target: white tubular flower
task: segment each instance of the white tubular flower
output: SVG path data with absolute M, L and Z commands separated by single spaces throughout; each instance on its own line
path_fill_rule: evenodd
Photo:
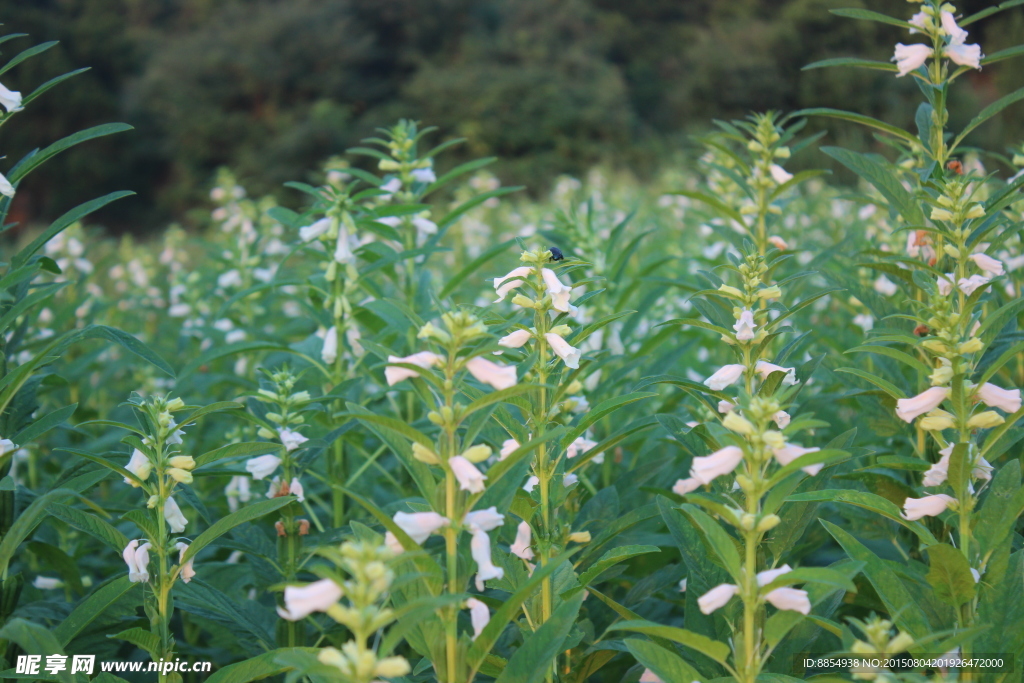
M 574 473 L 564 474 L 563 481 L 563 486 L 567 488 L 577 483 L 578 481 L 578 476 Z
M 499 452 L 499 462 L 505 459 L 521 446 L 515 439 L 506 439 L 502 444 L 502 446 Z
M 759 587 L 763 587 L 769 584 L 777 578 L 792 571 L 792 568 L 787 563 L 777 568 L 760 572 L 756 576 L 756 580 Z
M 504 516 L 497 512 L 496 506 L 481 510 L 473 511 L 466 513 L 463 520 L 464 525 L 469 529 L 471 533 L 475 533 L 477 530 L 490 531 L 501 526 L 504 522 Z
M 435 366 L 442 361 L 441 357 L 434 353 L 429 351 L 423 351 L 404 357 L 388 356 L 388 363 L 402 363 L 416 365 L 425 369 Z M 402 367 L 387 367 L 385 370 L 385 377 L 389 387 L 406 379 L 420 377 L 419 373 L 414 370 Z
M 528 493 L 533 491 L 533 490 L 539 482 L 539 477 L 531 475 L 527 480 L 522 489 Z
M 330 229 L 331 223 L 331 218 L 324 217 L 310 225 L 300 228 L 299 233 L 300 239 L 304 242 L 309 242 L 323 235 Z
M 990 407 L 998 408 L 1008 413 L 1014 413 L 1020 410 L 1022 404 L 1021 393 L 1020 389 L 1014 389 L 1010 390 L 1001 388 L 993 384 L 987 382 L 977 389 L 976 397 Z
M 351 241 L 347 230 L 343 224 L 339 228 L 334 257 L 334 261 L 341 264 L 348 264 L 355 263 L 356 258 L 354 253 L 351 248 Z
M 756 325 L 752 313 L 749 309 L 743 308 L 738 320 L 733 326 L 736 336 L 737 341 L 749 341 L 755 338 L 755 330 Z
M 955 276 L 951 273 L 946 273 L 945 276 L 939 276 L 937 279 L 937 285 L 940 295 L 947 296 L 953 291 Z
M 905 422 L 910 423 L 919 416 L 939 407 L 943 401 L 947 399 L 952 389 L 945 387 L 932 387 L 914 397 L 897 400 L 896 415 Z
M 990 278 L 976 273 L 968 278 L 962 278 L 958 280 L 958 288 L 965 294 L 969 296 L 975 292 L 978 288 L 986 286 L 990 282 Z
M 942 457 L 938 462 L 933 464 L 925 473 L 921 484 L 926 487 L 933 487 L 938 486 L 946 481 L 948 474 L 949 461 L 954 444 L 950 444 L 947 448 L 940 450 Z
M 274 472 L 281 462 L 281 458 L 271 454 L 268 454 L 249 459 L 246 463 L 245 470 L 251 474 L 253 479 L 257 480 L 261 480 L 267 477 Z
M 298 477 L 293 477 L 289 485 L 289 490 L 290 494 L 295 496 L 299 502 L 304 502 L 304 489 Z
M 495 303 L 501 302 L 511 291 L 521 286 L 526 278 L 534 271 L 531 267 L 521 266 L 514 269 L 503 277 L 494 279 L 494 286 L 498 297 L 495 301 Z
M 270 481 L 267 493 L 265 494 L 266 498 L 271 499 L 276 497 L 280 494 L 281 482 L 280 476 L 274 476 L 272 480 Z
M 57 578 L 42 576 L 36 576 L 32 583 L 33 587 L 42 590 L 51 590 L 64 587 L 64 582 Z
M 772 591 L 765 595 L 765 599 L 778 609 L 796 611 L 805 615 L 809 614 L 811 607 L 808 594 L 805 590 L 788 587 L 781 587 Z
M 582 436 L 574 440 L 566 449 L 566 456 L 569 460 L 580 454 L 585 453 L 596 446 L 597 442 Z
M 811 453 L 817 452 L 821 449 L 817 447 L 808 448 L 804 448 L 798 445 L 788 443 L 784 446 L 773 450 L 773 454 L 780 465 L 786 465 L 804 455 Z M 806 473 L 811 476 L 816 475 L 823 468 L 823 464 L 820 463 L 801 468 Z
M 725 606 L 738 591 L 738 586 L 731 584 L 720 584 L 706 593 L 698 599 L 698 606 L 703 614 L 708 615 Z
M 546 288 L 546 293 L 552 297 L 552 305 L 555 310 L 562 312 L 569 312 L 570 308 L 569 299 L 573 288 L 562 283 L 555 272 L 545 267 L 542 271 L 542 275 Z
M 396 512 L 393 518 L 396 525 L 400 528 L 416 543 L 420 545 L 433 533 L 451 523 L 448 519 L 434 512 L 424 512 L 414 513 Z M 401 553 L 405 549 L 390 530 L 386 535 L 385 544 L 397 553 Z
M 912 16 L 908 21 L 908 22 L 913 28 L 908 29 L 910 34 L 914 34 L 927 31 L 927 26 L 930 20 L 930 18 L 928 14 L 922 11 Z
M 279 431 L 279 437 L 288 452 L 294 451 L 302 445 L 300 444 L 307 442 L 309 439 L 298 432 L 285 428 Z
M 781 383 L 784 385 L 794 385 L 798 383 L 795 373 L 795 368 L 786 368 L 760 359 L 755 366 L 755 370 L 765 381 L 773 372 L 784 372 L 785 376 Z
M 194 558 L 183 564 L 182 561 L 187 550 L 190 545 L 184 542 L 179 542 L 174 545 L 179 551 L 179 556 L 178 561 L 181 566 L 179 576 L 184 583 L 189 583 L 196 574 L 193 565 Z
M 943 11 L 940 16 L 941 24 L 944 31 L 951 37 L 951 44 L 962 45 L 967 38 L 968 32 L 957 25 L 954 14 L 948 11 Z
M 522 521 L 518 526 L 515 541 L 510 547 L 510 551 L 518 557 L 524 560 L 531 560 L 535 555 L 530 547 L 531 541 L 531 528 L 526 521 Z
M 896 62 L 898 69 L 898 77 L 905 76 L 921 67 L 933 54 L 933 48 L 923 44 L 905 45 L 899 42 L 895 48 L 894 56 L 891 61 Z
M 239 502 L 247 502 L 251 499 L 250 482 L 249 477 L 237 475 L 232 477 L 224 491 L 227 498 L 230 512 L 235 512 L 240 508 Z
M 703 485 L 700 480 L 693 477 L 677 480 L 671 490 L 678 495 L 683 496 L 698 489 Z
M 152 470 L 152 464 L 147 455 L 138 449 L 134 449 L 130 460 L 125 469 L 132 473 L 141 480 L 144 481 L 148 478 Z M 125 483 L 138 488 L 139 484 L 127 477 L 124 478 Z
M 172 533 L 180 533 L 184 531 L 189 521 L 184 516 L 175 500 L 169 496 L 166 500 L 164 505 L 163 512 L 164 517 L 169 526 Z
M 466 602 L 466 606 L 470 611 L 471 622 L 474 630 L 473 640 L 475 640 L 482 632 L 489 622 L 490 618 L 489 609 L 485 603 L 475 598 L 469 598 Z
M 479 530 L 472 533 L 471 546 L 471 554 L 478 567 L 475 582 L 478 591 L 482 591 L 486 588 L 484 582 L 491 579 L 501 579 L 504 574 L 503 569 L 495 566 L 492 562 L 489 536 L 485 531 Z
M 691 477 L 705 485 L 710 484 L 713 479 L 732 472 L 744 458 L 743 450 L 735 446 L 727 446 L 706 457 L 694 457 L 690 472 Z
M 566 367 L 573 369 L 578 369 L 582 351 L 577 348 L 572 346 L 559 335 L 552 332 L 547 332 L 545 337 L 553 352 L 565 362 Z
M 512 332 L 498 340 L 498 345 L 508 348 L 520 348 L 530 341 L 533 336 L 529 330 L 521 329 Z
M 308 616 L 314 612 L 325 612 L 337 603 L 343 595 L 342 589 L 332 579 L 323 579 L 302 587 L 286 586 L 284 593 L 285 607 L 278 607 L 277 611 L 280 617 L 289 621 L 298 621 Z
M 972 255 L 968 258 L 988 276 L 993 277 L 1003 275 L 1005 271 L 1003 263 L 999 260 L 982 253 L 977 253 Z
M 460 489 L 474 493 L 484 492 L 485 486 L 484 482 L 487 478 L 471 462 L 462 456 L 454 456 L 447 461 L 460 485 Z
M 776 424 L 779 429 L 783 429 L 789 425 L 791 421 L 791 416 L 786 411 L 780 410 L 773 414 L 772 419 Z
M 781 185 L 787 182 L 793 178 L 793 175 L 788 172 L 778 164 L 771 164 L 769 168 L 770 173 L 775 182 Z
M 956 64 L 976 69 L 981 69 L 981 61 L 983 55 L 979 44 L 960 44 L 952 43 L 943 49 L 943 54 Z
M 950 504 L 955 502 L 954 498 L 945 494 L 938 494 L 917 499 L 909 497 L 905 500 L 903 518 L 909 521 L 919 520 L 926 516 L 931 517 L 936 516 L 945 511 Z
M 649 669 L 645 668 L 638 682 L 639 683 L 664 683 L 656 674 Z
M 16 192 L 14 187 L 4 175 L 0 173 L 0 194 L 1 194 L 10 198 L 13 198 Z
M 16 450 L 20 447 L 10 439 L 0 438 L 0 457 Z
M 383 201 L 390 201 L 395 193 L 397 193 L 402 187 L 402 182 L 400 178 L 394 177 L 385 182 L 378 187 L 385 193 L 381 195 L 378 198 Z
M 338 345 L 338 334 L 336 326 L 331 326 L 326 332 L 323 340 L 323 344 L 321 352 L 321 359 L 328 365 L 334 364 L 337 359 Z
M 466 362 L 466 367 L 477 380 L 494 388 L 500 390 L 509 388 L 517 384 L 516 366 L 503 366 L 481 357 L 475 357 Z
M 14 113 L 23 109 L 22 104 L 22 96 L 20 92 L 16 91 L 12 91 L 2 84 L 0 84 L 0 104 L 6 109 L 8 114 Z
M 436 224 L 428 218 L 424 216 L 417 216 L 412 219 L 412 223 L 420 237 L 436 234 L 438 229 Z
M 733 384 L 741 378 L 746 368 L 743 364 L 729 364 L 722 367 L 709 377 L 702 382 L 711 389 L 716 391 L 720 391 Z
M 123 551 L 123 557 L 129 569 L 129 580 L 132 582 L 142 583 L 148 581 L 150 577 L 148 571 L 150 542 L 146 542 L 140 546 L 138 540 L 131 540 Z
M 427 183 L 432 183 L 436 181 L 436 176 L 434 170 L 430 167 L 425 168 L 419 168 L 411 171 L 411 175 L 416 182 Z

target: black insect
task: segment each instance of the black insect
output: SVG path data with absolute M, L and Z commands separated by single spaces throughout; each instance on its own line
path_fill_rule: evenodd
M 551 260 L 556 262 L 564 259 L 564 255 L 560 249 L 556 247 L 550 247 L 549 250 L 551 254 Z

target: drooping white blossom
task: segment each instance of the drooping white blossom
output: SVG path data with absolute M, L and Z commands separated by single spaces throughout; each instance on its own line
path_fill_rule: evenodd
M 521 329 L 514 331 L 498 340 L 498 345 L 508 348 L 520 348 L 530 341 L 533 335 L 529 330 Z
M 919 520 L 927 516 L 937 516 L 946 510 L 950 504 L 955 502 L 954 498 L 945 494 L 937 494 L 918 499 L 909 497 L 905 500 L 903 517 L 910 521 Z
M 286 428 L 284 428 L 279 431 L 279 437 L 288 452 L 294 451 L 300 447 L 302 443 L 308 442 L 308 438 L 304 436 L 300 433 Z
M 582 351 L 566 342 L 564 338 L 553 332 L 549 332 L 545 334 L 545 338 L 554 353 L 565 362 L 566 367 L 573 369 L 578 369 Z
M 466 606 L 470 611 L 470 617 L 472 626 L 474 630 L 473 640 L 475 640 L 482 632 L 489 622 L 490 618 L 490 614 L 489 609 L 486 604 L 476 598 L 470 597 L 466 602 Z
M 341 598 L 343 594 L 342 588 L 331 579 L 322 579 L 305 586 L 286 586 L 284 593 L 285 607 L 278 607 L 277 611 L 280 617 L 289 621 L 298 621 L 308 616 L 314 612 L 325 612 L 337 603 Z
M 518 557 L 524 560 L 531 560 L 535 555 L 530 547 L 531 541 L 531 528 L 526 521 L 522 521 L 518 526 L 515 541 L 510 547 L 510 551 Z
M 435 366 L 442 361 L 441 357 L 434 353 L 429 351 L 423 351 L 404 357 L 388 356 L 388 363 L 402 363 L 416 365 L 425 369 Z M 389 387 L 406 379 L 420 377 L 419 373 L 409 368 L 389 366 L 385 370 L 385 377 Z
M 727 604 L 738 591 L 738 586 L 731 584 L 720 584 L 698 598 L 698 605 L 701 612 L 706 615 L 711 614 Z
M 452 470 L 460 486 L 461 490 L 469 491 L 471 493 L 479 493 L 484 491 L 485 487 L 484 481 L 487 479 L 468 459 L 460 455 L 449 458 L 448 463 Z
M 910 424 L 915 418 L 936 408 L 949 396 L 951 390 L 946 387 L 931 387 L 916 396 L 897 400 L 896 416 Z
M 163 512 L 164 517 L 172 533 L 180 533 L 184 531 L 189 521 L 184 516 L 178 505 L 171 495 L 166 500 L 164 505 Z
M 739 319 L 733 326 L 738 341 L 749 341 L 755 338 L 755 329 L 756 325 L 753 316 L 753 312 L 745 307 L 741 312 Z
M 1008 413 L 1014 413 L 1021 409 L 1022 401 L 1020 389 L 1004 389 L 993 384 L 986 382 L 977 389 L 976 397 L 990 407 L 998 408 Z
M 520 266 L 511 271 L 503 277 L 494 279 L 494 286 L 498 297 L 494 303 L 502 302 L 508 293 L 522 285 L 524 281 L 532 274 L 533 269 L 526 266 Z
M 741 378 L 746 368 L 743 364 L 729 364 L 722 367 L 709 377 L 702 382 L 711 389 L 716 391 L 720 391 L 733 384 Z
M 571 295 L 572 287 L 564 284 L 553 270 L 546 268 L 542 270 L 542 275 L 546 288 L 546 293 L 552 297 L 552 307 L 556 310 L 562 312 L 569 312 L 570 308 L 569 299 Z
M 477 380 L 494 388 L 500 390 L 509 388 L 517 384 L 516 367 L 511 365 L 503 366 L 478 356 L 471 359 L 466 363 L 466 367 Z
M 716 478 L 732 472 L 742 462 L 744 455 L 742 449 L 736 446 L 727 446 L 707 456 L 694 458 L 691 466 L 690 475 L 702 484 L 706 485 Z
M 178 541 L 175 546 L 179 551 L 179 556 L 178 561 L 181 566 L 179 576 L 184 583 L 189 583 L 196 574 L 193 565 L 194 558 L 183 564 L 181 563 L 189 547 L 188 543 Z
M 919 68 L 933 55 L 934 51 L 932 47 L 922 44 L 905 45 L 899 42 L 895 48 L 895 52 L 892 61 L 895 61 L 898 68 L 898 77 L 905 76 Z
M 261 480 L 267 477 L 275 471 L 281 462 L 281 458 L 272 454 L 268 454 L 249 459 L 246 463 L 245 467 L 246 471 L 250 473 L 255 480 Z
M 14 113 L 22 110 L 22 96 L 20 92 L 16 91 L 12 91 L 2 84 L 0 84 L 0 103 L 6 110 L 8 114 Z
M 321 354 L 321 359 L 328 365 L 333 365 L 337 359 L 338 347 L 338 334 L 336 326 L 332 326 L 325 332 Z

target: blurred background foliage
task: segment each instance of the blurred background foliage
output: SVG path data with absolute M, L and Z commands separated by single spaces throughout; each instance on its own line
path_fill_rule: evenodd
M 911 80 L 852 69 L 800 70 L 813 60 L 852 55 L 889 59 L 894 42 L 911 40 L 897 27 L 841 19 L 827 13 L 832 8 L 858 6 L 903 16 L 908 8 L 889 0 L 270 0 L 0 0 L 0 14 L 6 30 L 31 34 L 3 46 L 8 56 L 40 40 L 60 40 L 60 45 L 4 76 L 6 86 L 23 90 L 84 63 L 93 68 L 38 104 L 0 144 L 8 159 L 82 127 L 120 119 L 138 130 L 97 141 L 40 170 L 46 180 L 19 191 L 11 218 L 24 221 L 50 219 L 64 208 L 116 188 L 134 189 L 140 197 L 114 205 L 101 219 L 115 231 L 146 232 L 183 215 L 210 187 L 217 167 L 230 166 L 254 195 L 275 191 L 390 121 L 406 116 L 440 126 L 442 135 L 468 138 L 447 164 L 487 154 L 501 157 L 495 171 L 505 184 L 524 184 L 538 192 L 558 173 L 578 174 L 597 164 L 608 164 L 646 178 L 669 163 L 686 163 L 690 135 L 708 129 L 711 118 L 738 118 L 752 111 L 835 105 L 909 126 L 919 97 Z M 954 118 L 1024 84 L 1024 74 L 1009 61 L 973 75 L 967 99 L 952 104 Z M 1024 32 L 1024 10 L 1019 9 L 971 26 L 972 36 L 988 54 L 1017 43 Z M 1012 109 L 978 133 L 977 144 L 996 149 L 1024 137 L 1024 118 Z M 828 142 L 862 149 L 881 148 L 866 132 L 830 121 Z M 966 15 L 992 4 L 982 0 L 960 0 L 957 8 Z M 803 163 L 825 165 L 822 155 L 809 155 Z

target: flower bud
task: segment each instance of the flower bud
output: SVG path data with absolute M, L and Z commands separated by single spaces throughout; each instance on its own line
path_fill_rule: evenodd
M 427 416 L 429 421 L 439 426 L 444 425 L 441 415 L 436 411 L 430 411 Z
M 575 532 L 570 534 L 568 538 L 569 542 L 582 543 L 587 543 L 591 541 L 591 535 L 589 531 L 584 531 L 580 532 Z
M 751 513 L 744 513 L 740 518 L 740 527 L 747 531 L 751 531 L 755 528 L 757 521 L 755 515 Z
M 954 423 L 952 414 L 943 410 L 933 410 L 920 420 L 919 424 L 922 429 L 928 431 L 939 431 L 953 427 Z
M 180 397 L 176 397 L 176 398 L 170 401 L 166 405 L 166 410 L 172 412 L 177 411 L 183 409 L 185 405 L 183 401 Z
M 147 502 L 147 508 L 152 509 L 156 507 L 159 502 L 159 496 L 155 495 L 151 495 Z
M 743 298 L 743 292 L 737 288 L 723 284 L 718 289 L 718 291 L 729 296 L 737 298 Z
M 192 456 L 185 455 L 173 456 L 168 460 L 168 464 L 173 468 L 177 468 L 185 470 L 191 470 L 195 468 L 196 464 Z
M 735 411 L 730 411 L 726 416 L 722 423 L 724 427 L 739 434 L 750 435 L 754 433 L 754 425 L 745 418 L 741 416 Z
M 193 480 L 193 476 L 190 471 L 183 469 L 171 467 L 167 470 L 167 474 L 179 483 L 187 484 L 191 484 Z
M 761 532 L 766 532 L 777 526 L 781 521 L 780 517 L 774 514 L 770 514 L 763 517 L 758 523 L 756 527 L 756 531 Z
M 781 432 L 773 430 L 768 430 L 763 434 L 762 439 L 767 446 L 773 450 L 775 449 L 782 448 L 785 444 L 785 439 Z
M 512 303 L 521 307 L 526 308 L 537 308 L 538 304 L 530 298 L 522 294 L 517 293 L 512 299 Z
M 953 258 L 959 258 L 960 254 L 959 250 L 954 246 L 950 244 L 946 244 L 943 249 L 945 253 Z
M 985 347 L 978 337 L 972 337 L 966 342 L 960 344 L 958 351 L 962 356 L 980 351 Z
M 988 429 L 1002 424 L 1006 421 L 1000 414 L 995 411 L 990 410 L 976 414 L 969 419 L 967 426 L 972 429 Z
M 764 300 L 776 299 L 781 297 L 781 290 L 776 284 L 769 287 L 763 288 L 756 293 L 758 297 Z
M 386 678 L 395 678 L 404 676 L 410 672 L 411 668 L 407 660 L 401 656 L 395 656 L 391 657 L 386 657 L 378 661 L 374 669 L 374 675 Z
M 412 446 L 412 453 L 414 458 L 419 461 L 429 465 L 439 465 L 441 461 L 438 455 L 428 448 L 417 442 L 414 442 Z
M 492 453 L 492 449 L 486 445 L 475 445 L 466 450 L 462 455 L 466 459 L 473 463 L 479 463 L 488 459 Z
M 939 354 L 943 354 L 948 353 L 949 350 L 947 346 L 943 341 L 936 339 L 930 339 L 921 343 L 921 346 L 934 353 Z

